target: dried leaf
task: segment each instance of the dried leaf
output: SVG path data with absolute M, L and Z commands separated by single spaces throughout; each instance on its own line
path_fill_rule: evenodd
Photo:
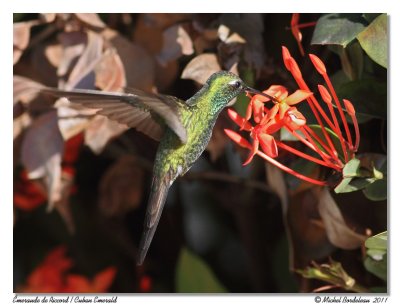
M 89 146 L 95 154 L 100 154 L 110 139 L 121 134 L 123 132 L 129 128 L 126 125 L 120 124 L 114 121 L 110 120 L 103 116 L 98 115 L 92 120 L 89 125 L 85 130 L 85 144 Z
M 37 24 L 37 21 L 31 21 L 27 22 L 23 22 L 15 23 L 13 25 L 13 62 L 14 66 L 17 63 L 21 56 L 23 52 L 27 47 L 29 43 L 30 37 L 30 31 L 31 27 Z
M 57 107 L 57 113 L 59 118 L 58 122 L 58 126 L 63 138 L 65 141 L 69 139 L 77 134 L 81 132 L 89 125 L 90 119 L 88 116 L 95 114 L 96 110 L 83 109 L 71 108 L 69 105 L 69 101 L 65 98 L 60 98 L 55 104 Z M 66 102 L 63 101 L 66 100 Z
M 20 116 L 19 116 L 13 120 L 13 139 L 15 140 L 22 132 L 26 128 L 31 124 L 31 120 L 30 116 L 26 113 L 24 113 Z
M 147 91 L 151 91 L 154 84 L 154 79 L 155 67 L 153 59 L 142 47 L 129 41 L 117 32 L 109 29 L 107 29 L 102 32 L 103 37 L 111 43 L 116 49 L 124 67 L 126 78 L 126 83 L 128 87 L 133 87 Z
M 69 233 L 72 234 L 75 232 L 75 225 L 71 210 L 69 201 L 70 195 L 74 180 L 73 176 L 67 173 L 63 172 L 61 180 L 61 192 L 60 190 L 61 195 L 60 199 L 54 203 L 55 208 L 58 212 L 65 223 L 66 226 Z
M 40 15 L 40 19 L 44 21 L 43 22 L 47 23 L 51 23 L 51 22 L 55 21 L 57 14 L 55 13 L 41 13 Z
M 64 54 L 64 50 L 62 46 L 59 44 L 50 44 L 45 47 L 44 52 L 45 55 L 51 65 L 56 68 L 60 66 Z
M 136 209 L 140 204 L 142 199 L 144 170 L 139 165 L 137 160 L 133 156 L 127 155 L 117 160 L 105 173 L 101 180 L 99 190 L 99 207 L 103 214 L 110 216 L 115 216 L 123 214 L 130 210 Z
M 22 162 L 28 174 L 28 178 L 33 179 L 44 178 L 47 189 L 49 206 L 49 209 L 53 209 L 54 203 L 61 199 L 62 188 L 61 183 L 61 162 L 64 146 L 64 142 L 61 134 L 58 128 L 57 120 L 57 113 L 54 110 L 41 116 L 35 120 L 27 132 L 23 141 L 21 152 L 22 157 Z
M 58 77 L 66 78 L 68 72 L 72 69 L 72 65 L 78 58 L 82 54 L 85 49 L 85 45 L 87 44 L 88 38 L 86 33 L 82 32 L 74 31 L 76 32 L 64 32 L 58 35 L 59 40 L 61 44 L 63 52 L 61 60 L 58 66 L 57 73 Z
M 102 57 L 102 58 L 95 68 L 95 85 L 102 90 L 107 91 L 116 91 L 120 90 L 126 86 L 126 81 L 124 68 L 121 60 L 115 49 L 108 49 Z
M 327 188 L 323 188 L 319 193 L 318 198 L 319 198 L 318 209 L 325 226 L 328 237 L 331 243 L 336 246 L 343 249 L 354 249 L 359 247 L 365 241 L 367 237 L 363 235 L 357 233 L 348 227 L 336 203 L 330 194 L 329 190 Z
M 103 44 L 103 38 L 98 34 L 92 31 L 87 32 L 88 41 L 85 49 L 78 61 L 71 72 L 69 76 L 68 81 L 65 85 L 65 89 L 71 89 L 76 87 L 81 88 L 94 88 L 94 74 L 93 70 L 100 60 L 101 59 Z
M 90 26 L 97 28 L 102 28 L 107 27 L 97 14 L 93 13 L 75 13 L 75 16 L 81 21 Z
M 14 75 L 13 78 L 13 103 L 14 105 L 19 101 L 25 104 L 27 104 L 35 98 L 38 94 L 38 89 L 39 89 L 44 86 L 43 85 L 28 78 L 22 77 L 23 76 Z
M 220 40 L 227 44 L 234 43 L 239 43 L 243 44 L 246 43 L 246 40 L 237 33 L 232 33 L 228 27 L 223 24 L 221 24 L 218 29 L 218 36 Z
M 221 70 L 221 68 L 218 62 L 217 56 L 214 54 L 202 54 L 197 56 L 189 62 L 185 68 L 182 73 L 181 78 L 186 79 L 191 79 L 203 85 L 212 74 Z
M 157 54 L 161 51 L 163 44 L 163 31 L 162 27 L 157 27 L 149 24 L 147 14 L 139 14 L 138 18 L 136 22 L 135 30 L 133 35 L 135 42 L 146 49 L 149 53 L 153 54 Z
M 157 57 L 157 59 L 161 65 L 166 65 L 170 61 L 177 59 L 183 55 L 191 55 L 194 51 L 193 47 L 193 43 L 189 35 L 181 25 L 175 25 L 165 30 L 163 34 L 163 47 L 160 53 Z

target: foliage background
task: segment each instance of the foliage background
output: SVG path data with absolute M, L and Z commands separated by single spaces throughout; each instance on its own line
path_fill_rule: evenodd
M 27 279 L 52 249 L 64 244 L 73 263 L 70 271 L 90 279 L 109 266 L 115 267 L 117 272 L 108 290 L 114 292 L 308 292 L 327 285 L 321 281 L 302 277 L 296 270 L 305 270 L 312 262 L 327 263 L 331 259 L 342 264 L 344 270 L 363 287 L 385 289 L 385 282 L 365 269 L 364 262 L 366 249 L 362 244 L 350 250 L 335 246 L 329 238 L 318 208 L 318 199 L 312 189 L 289 177 L 289 204 L 283 214 L 280 198 L 267 182 L 266 165 L 259 160 L 244 168 L 240 165 L 246 153 L 233 147 L 221 131 L 231 125 L 225 113 L 220 116 L 209 147 L 187 176 L 176 182 L 170 193 L 165 210 L 144 267 L 135 267 L 136 247 L 140 238 L 151 178 L 151 167 L 157 144 L 134 130 L 123 130 L 98 117 L 90 121 L 67 124 L 52 121 L 52 102 L 38 98 L 33 99 L 25 92 L 14 106 L 14 287 L 16 291 L 26 289 Z M 281 45 L 288 46 L 314 89 L 318 81 L 307 57 L 301 57 L 296 42 L 289 29 L 292 14 L 106 14 L 97 16 L 63 16 L 14 14 L 14 22 L 21 22 L 21 34 L 14 36 L 15 75 L 21 75 L 50 86 L 96 86 L 102 89 L 129 86 L 171 94 L 184 99 L 191 96 L 214 68 L 238 69 L 240 76 L 252 86 L 263 90 L 271 84 L 282 84 L 292 89 L 296 88 L 282 64 Z M 386 69 L 368 56 L 355 38 L 357 33 L 348 41 L 320 44 L 316 27 L 302 29 L 305 53 L 315 53 L 324 60 L 335 83 L 361 112 L 361 152 L 386 153 Z M 371 201 L 360 191 L 346 194 L 332 194 L 345 222 L 335 226 L 348 228 L 360 235 L 371 235 L 387 230 L 387 201 Z M 32 183 L 26 177 L 27 163 L 38 154 L 33 145 L 23 145 L 30 134 L 31 144 L 42 140 L 40 147 L 50 149 L 53 142 L 43 141 L 43 130 L 62 130 L 62 174 L 59 179 L 60 189 L 49 193 L 55 208 L 49 214 L 46 210 L 46 174 Z M 334 19 L 348 23 L 345 28 L 358 27 L 360 32 L 379 16 L 357 14 Z M 101 38 L 104 44 L 93 57 L 83 55 L 92 41 L 85 36 L 90 31 L 93 37 Z M 324 19 L 320 14 L 301 14 L 302 23 Z M 245 109 L 247 100 L 241 96 L 236 107 L 239 112 Z M 88 72 L 85 68 L 99 58 L 101 63 Z M 343 286 L 325 289 L 340 291 L 346 290 Z M 39 18 L 40 22 L 33 26 L 31 22 Z M 329 34 L 321 32 L 320 37 L 327 38 Z M 37 157 L 45 164 L 50 160 Z M 108 51 L 112 45 L 117 52 Z

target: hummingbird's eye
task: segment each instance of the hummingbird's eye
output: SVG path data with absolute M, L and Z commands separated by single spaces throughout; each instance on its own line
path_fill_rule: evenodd
M 241 82 L 239 81 L 233 81 L 228 84 L 235 89 L 239 89 L 241 86 Z

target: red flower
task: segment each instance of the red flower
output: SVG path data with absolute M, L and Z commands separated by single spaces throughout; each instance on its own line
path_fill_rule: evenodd
M 324 102 L 328 104 L 329 116 L 325 112 L 307 85 L 297 64 L 286 47 L 282 47 L 282 52 L 284 65 L 291 73 L 300 88 L 290 95 L 285 87 L 280 85 L 271 86 L 263 92 L 272 98 L 274 105 L 269 109 L 266 105 L 272 99 L 259 95 L 254 95 L 249 102 L 245 119 L 232 110 L 228 110 L 229 117 L 244 130 L 248 132 L 253 141 L 251 145 L 245 138 L 230 130 L 225 130 L 226 134 L 239 145 L 251 151 L 244 165 L 248 164 L 256 154 L 277 166 L 283 170 L 303 180 L 320 185 L 327 185 L 327 182 L 314 179 L 303 175 L 283 165 L 274 159 L 278 154 L 278 147 L 302 158 L 337 171 L 341 171 L 346 163 L 354 156 L 359 144 L 360 135 L 354 108 L 350 101 L 343 100 L 345 109 L 352 119 L 355 131 L 356 139 L 354 143 L 340 102 L 328 76 L 325 65 L 317 56 L 311 54 L 310 58 L 316 69 L 323 77 L 328 89 L 321 85 L 317 86 Z M 298 150 L 276 139 L 271 135 L 284 128 L 290 133 L 319 156 L 317 157 Z M 307 125 L 307 119 L 293 105 L 306 100 L 320 128 L 322 135 L 318 134 L 314 129 Z M 336 134 L 340 141 L 342 157 L 338 153 L 339 148 L 335 147 L 333 143 L 332 134 Z M 335 110 L 332 104 L 333 99 L 346 133 L 346 138 L 342 132 Z M 251 117 L 257 125 L 253 126 L 249 121 Z M 331 129 L 329 133 L 326 124 Z M 262 152 L 258 151 L 261 146 Z
M 95 293 L 107 292 L 115 277 L 116 271 L 115 267 L 110 267 L 96 274 L 92 280 L 90 280 L 84 276 L 76 274 L 67 274 L 67 271 L 72 267 L 72 260 L 65 256 L 66 247 L 62 246 L 51 251 L 40 265 L 28 276 L 26 284 L 19 289 L 20 292 L 31 293 L 53 293 L 58 292 L 73 293 L 71 292 L 82 293 Z

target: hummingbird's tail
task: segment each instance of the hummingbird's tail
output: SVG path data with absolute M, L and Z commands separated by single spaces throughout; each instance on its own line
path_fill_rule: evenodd
M 139 247 L 139 251 L 137 259 L 137 265 L 141 265 L 145 258 L 150 245 L 159 222 L 160 218 L 166 199 L 170 185 L 170 181 L 167 179 L 154 176 L 152 181 L 151 192 L 148 205 L 145 219 L 144 228 L 142 236 Z

